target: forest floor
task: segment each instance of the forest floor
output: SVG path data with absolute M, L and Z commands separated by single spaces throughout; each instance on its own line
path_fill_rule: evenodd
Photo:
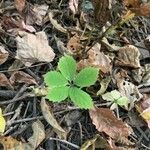
M 0 3 L 0 98 L 0 150 L 79 150 L 150 150 L 150 1 L 130 0 L 45 0 L 1 0 Z M 71 63 L 66 62 L 62 71 L 58 65 L 65 56 L 70 58 L 76 61 L 77 73 L 82 69 L 89 66 L 97 69 L 99 73 L 93 84 L 90 84 L 90 79 L 87 72 L 80 82 L 89 82 L 89 86 L 83 86 L 82 90 L 82 94 L 75 95 L 73 103 L 69 98 L 64 100 L 59 97 L 63 95 L 63 86 L 56 94 L 57 100 L 45 97 L 52 90 L 48 91 L 47 85 L 51 86 L 45 78 L 45 74 L 54 70 L 59 71 L 68 79 L 66 72 L 71 69 L 66 66 L 70 66 L 73 68 Z M 85 91 L 92 101 L 92 109 L 86 101 Z M 59 84 L 57 77 L 54 77 L 52 82 Z M 69 82 L 71 86 L 73 82 Z

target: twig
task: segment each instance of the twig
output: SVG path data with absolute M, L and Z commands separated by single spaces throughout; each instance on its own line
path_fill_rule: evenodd
M 7 98 L 13 98 L 16 94 L 17 92 L 16 91 L 8 90 L 0 90 L 0 97 Z
M 56 138 L 51 138 L 50 136 L 49 140 L 53 140 L 57 141 L 62 142 L 71 146 L 77 149 L 81 149 L 80 148 L 79 146 L 69 142 L 65 140 L 63 140 Z

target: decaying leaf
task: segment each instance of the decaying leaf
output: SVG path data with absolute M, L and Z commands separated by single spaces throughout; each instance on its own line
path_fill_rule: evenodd
M 79 0 L 69 0 L 69 7 L 73 13 L 74 14 L 76 14 L 78 10 L 78 6 Z
M 66 135 L 67 135 L 66 131 L 58 124 L 52 113 L 51 113 L 49 108 L 45 101 L 44 97 L 41 101 L 41 105 L 40 103 L 41 107 L 42 113 L 46 121 L 52 126 L 54 130 L 58 135 L 60 138 L 66 139 Z
M 111 1 L 109 0 L 92 0 L 92 1 L 94 8 L 94 14 L 96 15 L 94 15 L 97 22 L 99 23 L 100 27 L 103 27 L 109 19 L 110 17 Z
M 138 101 L 143 97 L 141 93 L 139 91 L 137 87 L 137 85 L 136 87 L 133 83 L 126 81 L 122 80 L 124 81 L 120 82 L 120 84 L 118 84 L 118 86 L 120 93 L 128 98 L 130 106 L 129 105 L 129 110 L 133 108 L 134 107 L 134 103 L 137 101 Z
M 22 12 L 25 6 L 25 4 L 26 0 L 15 0 L 14 3 L 15 1 L 15 6 L 18 11 L 21 12 Z
M 34 84 L 37 85 L 37 83 L 33 77 L 32 77 L 28 74 L 22 71 L 17 71 L 13 72 L 13 73 L 10 78 L 11 79 L 9 79 L 11 84 L 14 85 L 16 83 L 24 83 L 28 85 Z
M 96 108 L 92 109 L 89 111 L 90 115 L 91 118 L 93 123 L 96 127 L 96 129 L 100 132 L 104 132 L 112 138 L 118 140 L 123 137 L 127 137 L 131 134 L 131 130 L 125 123 L 120 120 L 118 120 L 110 109 L 106 108 L 98 108 L 94 107 Z
M 76 55 L 81 52 L 81 48 L 83 47 L 81 43 L 80 42 L 80 38 L 78 34 L 76 34 L 70 38 L 67 44 L 67 46 L 68 50 L 71 54 Z
M 149 129 L 150 127 L 150 94 L 145 94 L 143 98 L 143 101 L 140 101 L 136 106 L 136 108 L 140 114 L 140 116 L 147 122 Z
M 31 14 L 35 14 L 34 15 L 30 17 L 34 17 L 32 18 L 36 21 L 33 23 L 36 23 L 38 25 L 42 25 L 43 19 L 47 12 L 49 6 L 45 4 L 41 5 L 34 5 L 32 11 L 34 12 Z
M 50 21 L 54 28 L 55 28 L 59 31 L 63 33 L 67 33 L 67 30 L 58 23 L 53 17 L 53 12 L 51 12 L 53 11 L 49 12 L 49 15 L 48 13 Z
M 10 82 L 6 76 L 4 75 L 6 74 L 0 73 L 0 86 L 10 88 L 8 89 L 13 89 L 13 88 Z
M 134 47 L 136 46 L 130 45 L 126 45 L 128 46 L 125 46 L 119 49 L 118 54 L 118 58 L 117 56 L 115 64 L 119 66 L 123 66 L 127 67 L 138 68 L 140 67 L 140 63 L 139 58 L 140 54 L 138 48 Z
M 88 150 L 103 149 L 109 149 L 110 150 L 109 147 L 110 147 L 106 140 L 104 138 L 97 134 L 98 135 L 96 135 L 91 139 L 87 140 L 81 147 L 81 150 Z
M 138 16 L 148 16 L 146 17 L 150 16 L 150 2 L 145 3 L 141 3 L 141 0 L 124 0 L 124 4 L 126 5 L 129 10 L 130 10 Z
M 36 149 L 41 142 L 45 139 L 45 131 L 44 126 L 41 122 L 41 121 L 38 120 L 32 124 L 33 134 L 28 140 L 28 143 L 24 144 L 24 150 Z
M 21 60 L 26 66 L 29 66 L 36 62 L 49 62 L 53 61 L 54 57 L 55 57 L 55 53 L 54 53 L 52 48 L 48 45 L 48 41 L 45 32 L 41 31 L 42 32 L 38 32 L 35 34 L 36 35 L 25 32 L 20 31 L 19 34 L 20 35 L 16 37 L 17 47 L 17 51 L 16 58 Z
M 3 146 L 4 150 L 25 150 L 22 142 L 17 140 L 10 136 L 6 136 L 8 137 L 1 136 L 0 139 L 0 144 Z
M 24 142 L 19 141 L 14 138 L 10 136 L 4 137 L 5 136 L 0 136 L 0 145 L 1 143 L 4 149 L 5 150 L 35 150 L 38 146 L 44 139 L 45 138 L 45 134 L 44 125 L 38 120 L 32 124 L 33 134 L 30 138 L 29 138 L 27 143 L 22 143 Z
M 5 50 L 3 46 L 0 46 L 0 66 L 2 64 L 8 59 L 9 53 Z
M 111 80 L 111 78 L 112 77 L 108 76 L 107 77 L 101 80 L 100 83 L 101 87 L 99 91 L 98 90 L 97 95 L 103 95 L 101 94 L 105 93 L 106 90 Z
M 94 45 L 88 52 L 88 58 L 86 59 L 81 59 L 83 60 L 79 61 L 78 66 L 79 69 L 81 69 L 88 66 L 96 67 L 97 68 L 104 73 L 110 72 L 112 67 L 111 62 L 111 61 L 107 55 L 106 55 L 102 52 L 100 52 L 101 45 L 97 43 L 97 44 Z
M 0 133 L 3 133 L 5 130 L 6 122 L 4 118 L 2 113 L 2 109 L 0 107 Z

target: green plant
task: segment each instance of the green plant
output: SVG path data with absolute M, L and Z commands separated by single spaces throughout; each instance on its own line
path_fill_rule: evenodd
M 76 72 L 77 66 L 76 62 L 73 58 L 73 57 L 66 55 L 59 59 L 58 66 L 58 70 L 60 71 L 51 71 L 47 72 L 44 76 L 44 81 L 45 83 L 48 87 L 48 93 L 46 97 L 48 99 L 53 102 L 60 102 L 64 100 L 69 97 L 74 104 L 81 108 L 86 108 L 84 109 L 92 108 L 93 106 L 93 102 L 91 97 L 88 93 L 84 92 L 81 88 L 86 87 L 93 85 L 96 81 L 98 77 L 98 69 L 97 69 L 93 67 L 89 67 L 85 68 L 78 73 Z
M 107 101 L 110 101 L 112 105 L 111 104 L 111 108 L 112 110 L 118 108 L 118 104 L 119 106 L 123 106 L 127 107 L 128 103 L 129 102 L 127 97 L 123 96 L 122 96 L 120 92 L 116 90 L 112 90 L 114 91 L 108 92 L 102 95 L 102 98 Z

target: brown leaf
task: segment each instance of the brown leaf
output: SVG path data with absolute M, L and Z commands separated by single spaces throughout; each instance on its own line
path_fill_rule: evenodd
M 0 138 L 0 142 L 2 145 L 4 149 L 5 150 L 24 150 L 24 147 L 22 142 L 18 141 L 12 137 L 10 136 L 6 136 L 8 137 L 1 136 Z
M 94 8 L 94 14 L 96 15 L 94 15 L 97 22 L 99 23 L 100 27 L 103 27 L 109 19 L 110 17 L 110 12 L 111 14 L 110 8 L 111 10 L 111 5 L 109 0 L 92 0 L 92 1 Z
M 21 12 L 22 12 L 25 6 L 25 4 L 26 0 L 15 0 L 14 3 L 15 1 L 15 6 L 18 11 Z
M 88 52 L 88 58 L 86 59 L 82 59 L 80 62 L 79 60 L 78 67 L 79 70 L 85 67 L 90 66 L 95 67 L 99 69 L 104 73 L 110 72 L 112 67 L 111 65 L 111 61 L 107 55 L 106 55 L 102 52 L 100 52 L 100 47 L 101 47 L 98 43 L 94 45 Z
M 115 64 L 118 66 L 122 66 L 136 68 L 140 68 L 140 61 L 139 59 L 140 53 L 138 49 L 139 48 L 134 47 L 136 46 L 130 45 L 126 45 L 128 46 L 125 46 L 119 49 L 118 53 L 118 57 L 116 59 Z
M 52 48 L 49 46 L 46 34 L 43 31 L 39 32 L 38 32 L 35 34 L 36 35 L 25 32 L 21 31 L 20 30 L 19 35 L 21 35 L 16 37 L 17 47 L 17 51 L 16 58 L 21 60 L 26 66 L 29 66 L 36 62 L 49 62 L 53 61 L 54 57 L 55 57 L 55 53 L 54 53 Z
M 145 3 L 141 3 L 141 1 L 139 0 L 124 0 L 124 4 L 126 5 L 129 10 L 130 10 L 138 16 L 148 16 L 146 17 L 150 16 L 150 2 Z
M 34 84 L 37 85 L 37 83 L 33 77 L 32 77 L 28 74 L 22 71 L 17 71 L 13 72 L 13 73 L 10 78 L 11 79 L 9 79 L 11 84 L 14 85 L 16 83 L 24 83 L 28 85 Z
M 96 135 L 91 139 L 87 140 L 84 144 L 83 143 L 80 150 L 90 150 L 101 149 L 112 150 L 109 145 L 108 143 L 104 138 L 97 134 L 98 135 Z
M 53 127 L 54 131 L 58 134 L 59 138 L 61 138 L 66 139 L 66 135 L 67 135 L 66 131 L 59 125 L 57 121 L 54 117 L 54 116 L 46 103 L 44 97 L 41 101 L 41 105 L 40 103 L 41 107 L 42 113 L 46 121 Z
M 0 86 L 10 88 L 8 89 L 13 89 L 13 88 L 10 82 L 6 76 L 4 75 L 6 74 L 0 73 Z
M 24 146 L 24 150 L 33 150 L 31 149 L 35 150 L 39 145 L 45 138 L 45 131 L 44 126 L 41 122 L 41 121 L 38 120 L 32 124 L 33 135 L 28 139 L 28 143 L 25 143 Z
M 76 55 L 80 52 L 82 47 L 83 47 L 81 43 L 80 45 L 80 38 L 76 33 L 74 36 L 70 38 L 67 44 L 67 47 L 70 53 L 74 55 Z
M 0 46 L 0 66 L 2 64 L 8 59 L 9 53 L 5 50 L 3 46 Z
M 136 109 L 137 109 L 141 116 L 147 123 L 149 128 L 150 128 L 150 94 L 145 94 L 143 98 L 143 101 L 141 101 L 136 105 Z
M 127 127 L 125 123 L 120 120 L 118 120 L 110 109 L 106 108 L 94 108 L 89 111 L 90 115 L 91 118 L 93 123 L 96 127 L 96 129 L 100 132 L 104 132 L 112 138 L 115 139 L 119 139 L 123 137 L 128 137 L 131 132 L 129 128 Z

